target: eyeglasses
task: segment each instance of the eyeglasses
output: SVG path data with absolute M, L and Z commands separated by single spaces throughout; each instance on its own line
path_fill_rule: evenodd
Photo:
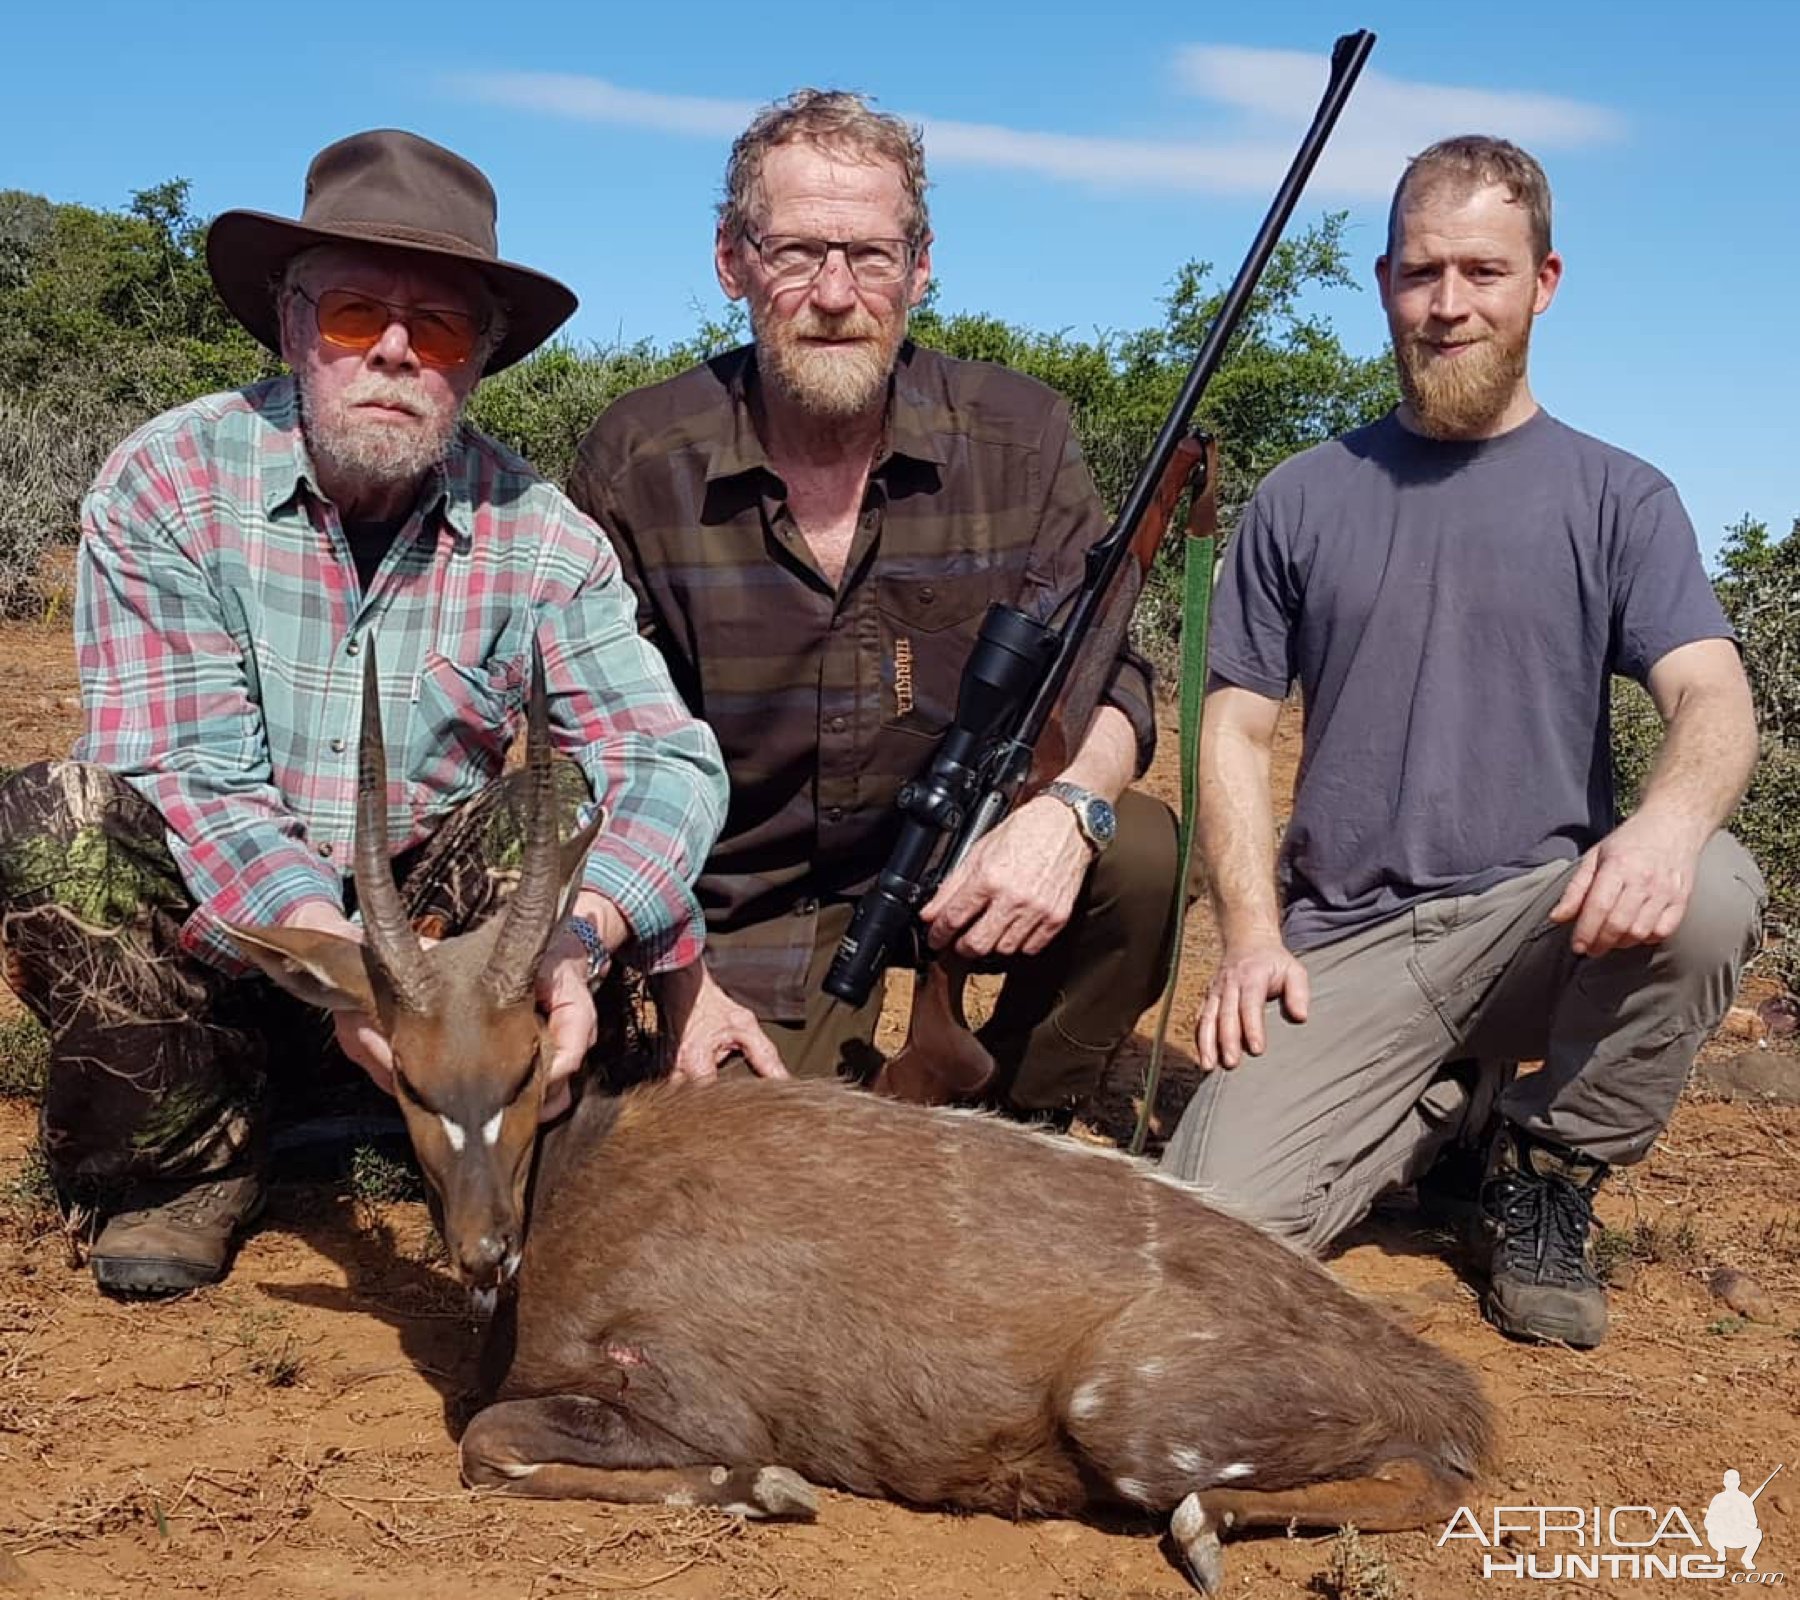
M 358 290 L 330 289 L 315 297 L 297 288 L 293 292 L 314 307 L 317 329 L 327 345 L 361 353 L 374 347 L 395 322 L 405 324 L 412 349 L 422 363 L 439 369 L 463 366 L 475 352 L 484 327 L 473 315 L 453 310 L 395 305 Z
M 811 282 L 822 271 L 831 251 L 841 251 L 850 274 L 860 284 L 868 286 L 891 284 L 902 280 L 912 263 L 914 252 L 913 242 L 900 237 L 853 240 L 834 240 L 788 235 L 767 235 L 759 239 L 745 228 L 743 238 L 756 251 L 766 271 L 783 286 Z

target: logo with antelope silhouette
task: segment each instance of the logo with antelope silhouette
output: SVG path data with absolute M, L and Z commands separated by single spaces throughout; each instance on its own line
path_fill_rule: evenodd
M 1786 1463 L 1776 1463 L 1753 1492 L 1745 1493 L 1738 1469 L 1726 1468 L 1702 1514 L 1695 1520 L 1679 1505 L 1622 1504 L 1613 1507 L 1527 1504 L 1493 1506 L 1484 1517 L 1470 1506 L 1459 1507 L 1436 1541 L 1439 1550 L 1455 1541 L 1473 1541 L 1481 1548 L 1482 1576 L 1548 1580 L 1673 1578 L 1730 1582 L 1734 1585 L 1785 1586 L 1785 1572 L 1769 1569 L 1757 1502 Z

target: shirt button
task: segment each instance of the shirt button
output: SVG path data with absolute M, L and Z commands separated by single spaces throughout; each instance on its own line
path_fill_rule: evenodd
M 325 842 L 318 845 L 317 852 L 322 858 L 330 858 L 333 854 L 333 845 L 329 842 Z
M 341 738 L 334 738 L 330 741 L 329 748 L 334 753 L 342 753 L 346 747 L 345 741 Z
M 918 597 L 921 603 L 931 603 L 935 598 L 935 589 L 930 586 L 922 586 L 918 592 Z
M 834 824 L 841 822 L 844 816 L 843 807 L 833 806 L 827 809 L 824 814 L 824 819 L 827 823 Z
M 840 716 L 835 716 L 828 723 L 828 730 L 833 733 L 843 733 L 847 726 L 846 718 Z
M 353 637 L 348 643 L 346 647 L 346 653 L 352 656 L 357 655 L 360 650 L 360 641 Z
M 797 903 L 794 908 L 794 915 L 798 917 L 812 916 L 819 910 L 817 899 L 807 898 Z

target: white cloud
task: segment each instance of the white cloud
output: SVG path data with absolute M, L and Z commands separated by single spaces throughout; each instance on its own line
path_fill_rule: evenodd
M 1304 52 L 1192 44 L 1176 53 L 1176 86 L 1237 113 L 1235 129 L 1219 138 L 1155 140 L 1067 134 L 921 117 L 931 164 L 1011 170 L 1084 185 L 1211 193 L 1267 193 L 1287 169 L 1299 131 L 1310 117 L 1326 82 L 1327 59 Z M 1622 116 L 1600 105 L 1536 93 L 1477 89 L 1402 80 L 1365 70 L 1310 186 L 1316 196 L 1340 199 L 1384 199 L 1406 158 L 1439 137 L 1462 132 L 1493 132 L 1543 152 L 1617 140 L 1626 131 Z M 577 75 L 514 72 L 462 74 L 449 82 L 469 98 L 531 112 L 727 140 L 743 129 L 757 108 L 753 102 L 661 94 L 625 88 L 602 79 Z

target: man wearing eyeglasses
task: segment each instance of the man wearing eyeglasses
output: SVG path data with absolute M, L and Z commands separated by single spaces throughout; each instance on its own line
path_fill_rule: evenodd
M 668 660 L 678 689 L 720 738 L 733 788 L 726 829 L 697 886 L 709 922 L 706 960 L 665 978 L 661 997 L 676 1034 L 675 1072 L 703 1078 L 734 1054 L 765 1075 L 865 1074 L 882 996 L 855 1010 L 823 999 L 819 985 L 858 895 L 874 879 L 896 835 L 895 794 L 926 762 L 954 710 L 958 681 L 987 605 L 1005 601 L 1049 620 L 1070 597 L 1106 520 L 1060 399 L 1040 384 L 996 366 L 948 359 L 906 340 L 908 317 L 932 276 L 923 161 L 917 133 L 850 94 L 804 90 L 762 113 L 733 146 L 714 260 L 725 294 L 746 303 L 755 342 L 615 403 L 583 441 L 570 494 L 612 534 L 639 601 L 639 624 Z M 1126 790 L 1154 743 L 1148 666 L 1125 653 L 1082 746 L 1052 784 L 982 841 L 923 911 L 933 945 L 1006 966 L 1007 981 L 981 1039 L 997 1060 L 996 1103 L 1020 1115 L 1062 1122 L 1098 1085 L 1112 1053 L 1162 986 L 1176 839 L 1168 808 Z
M 232 210 L 214 221 L 206 252 L 217 290 L 233 313 L 293 374 L 194 402 L 152 420 L 115 451 L 84 502 L 76 624 L 86 726 L 73 760 L 29 767 L 0 790 L 0 905 L 9 980 L 50 1031 L 51 1058 L 42 1119 L 46 1158 L 65 1192 L 98 1186 L 111 1215 L 90 1256 L 103 1289 L 161 1295 L 215 1280 L 262 1197 L 261 1156 L 276 1079 L 317 1073 L 324 1027 L 248 974 L 231 927 L 279 924 L 361 938 L 349 899 L 362 690 L 368 652 L 376 650 L 390 773 L 388 822 L 404 899 L 421 933 L 453 934 L 491 912 L 518 857 L 523 807 L 501 767 L 522 714 L 534 638 L 542 647 L 565 810 L 598 800 L 608 811 L 567 926 L 550 943 L 537 974 L 549 1041 L 547 1116 L 560 1109 L 598 1026 L 590 985 L 628 940 L 650 968 L 692 963 L 704 928 L 690 887 L 724 816 L 724 781 L 715 741 L 683 708 L 660 658 L 639 637 L 613 552 L 562 494 L 460 419 L 476 384 L 549 338 L 577 303 L 563 284 L 498 257 L 493 189 L 462 157 L 407 133 L 380 130 L 340 140 L 312 162 L 300 220 Z M 391 1093 L 393 1063 L 370 1018 L 336 1014 L 336 1043 Z

